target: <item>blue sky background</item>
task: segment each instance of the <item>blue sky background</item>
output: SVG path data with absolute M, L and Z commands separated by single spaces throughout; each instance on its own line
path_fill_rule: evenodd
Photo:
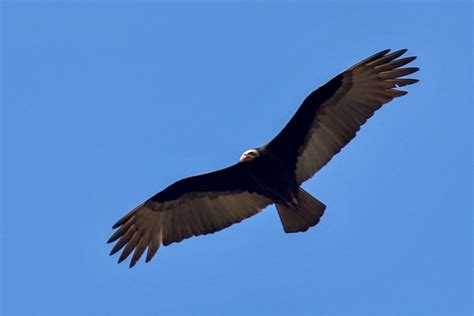
M 105 1 L 2 1 L 2 100 L 1 312 L 6 315 L 27 314 L 220 315 L 309 314 L 336 315 L 466 315 L 472 313 L 472 187 L 472 5 L 469 1 L 423 2 L 241 2 L 115 2 Z M 362 58 L 385 48 L 406 48 L 417 57 L 420 83 L 407 89 L 410 94 L 389 104 L 374 116 L 351 143 L 304 187 L 329 206 L 320 224 L 305 234 L 285 235 L 273 206 L 242 223 L 214 235 L 192 239 L 160 250 L 152 262 L 130 270 L 127 264 L 116 265 L 117 256 L 109 258 L 111 225 L 128 210 L 179 178 L 233 164 L 244 150 L 267 142 L 282 128 L 309 92 Z

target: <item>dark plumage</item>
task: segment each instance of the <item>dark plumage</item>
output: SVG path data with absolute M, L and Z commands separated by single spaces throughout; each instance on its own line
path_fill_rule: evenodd
M 413 61 L 415 57 L 398 58 L 407 50 L 397 51 L 389 54 L 389 50 L 384 50 L 351 67 L 311 93 L 285 127 L 274 139 L 264 146 L 245 152 L 237 164 L 217 171 L 180 180 L 153 196 L 119 220 L 112 228 L 117 229 L 108 242 L 117 242 L 111 251 L 111 255 L 125 247 L 119 259 L 119 263 L 134 252 L 129 266 L 133 267 L 147 248 L 147 263 L 162 245 L 168 245 L 190 237 L 212 233 L 225 228 L 257 213 L 270 204 L 276 204 L 285 232 L 297 232 L 304 231 L 317 224 L 325 209 L 325 205 L 300 188 L 301 184 L 310 178 L 349 142 L 364 123 L 384 104 L 407 93 L 396 88 L 416 83 L 416 79 L 399 78 L 416 72 L 418 68 L 399 68 Z

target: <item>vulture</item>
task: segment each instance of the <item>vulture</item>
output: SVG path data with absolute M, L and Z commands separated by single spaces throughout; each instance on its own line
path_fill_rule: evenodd
M 276 137 L 263 146 L 245 151 L 236 164 L 223 169 L 182 179 L 170 185 L 141 204 L 117 221 L 112 227 L 116 230 L 107 242 L 116 242 L 110 256 L 123 249 L 119 258 L 119 264 L 133 252 L 129 268 L 134 266 L 147 249 L 146 262 L 150 261 L 162 245 L 166 246 L 194 236 L 210 234 L 228 227 L 258 213 L 271 204 L 275 204 L 285 233 L 304 232 L 318 223 L 327 206 L 301 188 L 302 183 L 310 178 L 325 165 L 352 139 L 363 124 L 383 105 L 408 93 L 397 88 L 415 83 L 419 80 L 403 77 L 419 70 L 415 67 L 402 67 L 414 60 L 416 56 L 400 58 L 407 49 L 392 52 L 388 49 L 379 52 L 352 66 L 309 94 L 294 115 Z

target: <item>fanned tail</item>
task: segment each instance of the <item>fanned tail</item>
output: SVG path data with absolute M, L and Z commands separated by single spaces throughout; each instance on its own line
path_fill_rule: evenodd
M 298 195 L 298 203 L 294 206 L 288 206 L 281 204 L 276 204 L 277 209 L 285 232 L 288 233 L 302 232 L 306 231 L 311 227 L 316 225 L 319 221 L 325 210 L 326 206 L 321 202 L 301 188 L 299 188 Z

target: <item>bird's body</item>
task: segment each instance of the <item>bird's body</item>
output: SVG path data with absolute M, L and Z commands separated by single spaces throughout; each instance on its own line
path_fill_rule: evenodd
M 108 241 L 116 243 L 111 254 L 125 247 L 120 257 L 119 263 L 134 251 L 130 266 L 134 265 L 148 247 L 146 262 L 150 260 L 161 245 L 167 245 L 191 237 L 215 232 L 238 222 L 257 213 L 270 204 L 276 205 L 285 232 L 302 232 L 317 224 L 325 209 L 325 205 L 299 187 L 310 178 L 349 142 L 369 117 L 385 103 L 407 93 L 394 88 L 415 83 L 416 79 L 399 78 L 414 72 L 419 68 L 398 68 L 416 59 L 414 57 L 398 58 L 407 50 L 402 50 L 390 54 L 385 50 L 374 55 L 353 66 L 310 94 L 281 132 L 266 145 L 244 152 L 237 164 L 220 170 L 179 180 L 143 203 L 119 220 L 112 228 L 119 228 Z
M 264 152 L 256 159 L 237 164 L 231 167 L 231 171 L 238 171 L 240 175 L 225 174 L 220 182 L 216 178 L 211 180 L 211 185 L 198 183 L 196 182 L 204 179 L 200 176 L 187 178 L 177 182 L 154 196 L 150 200 L 158 202 L 165 202 L 174 200 L 183 191 L 192 192 L 191 185 L 195 188 L 214 190 L 218 192 L 225 192 L 236 188 L 229 188 L 224 185 L 229 177 L 239 178 L 239 189 L 264 196 L 276 203 L 288 205 L 294 203 L 299 186 L 296 182 L 293 170 L 288 169 L 281 160 L 274 156 L 270 153 Z M 217 191 L 216 186 L 219 182 L 221 191 Z

